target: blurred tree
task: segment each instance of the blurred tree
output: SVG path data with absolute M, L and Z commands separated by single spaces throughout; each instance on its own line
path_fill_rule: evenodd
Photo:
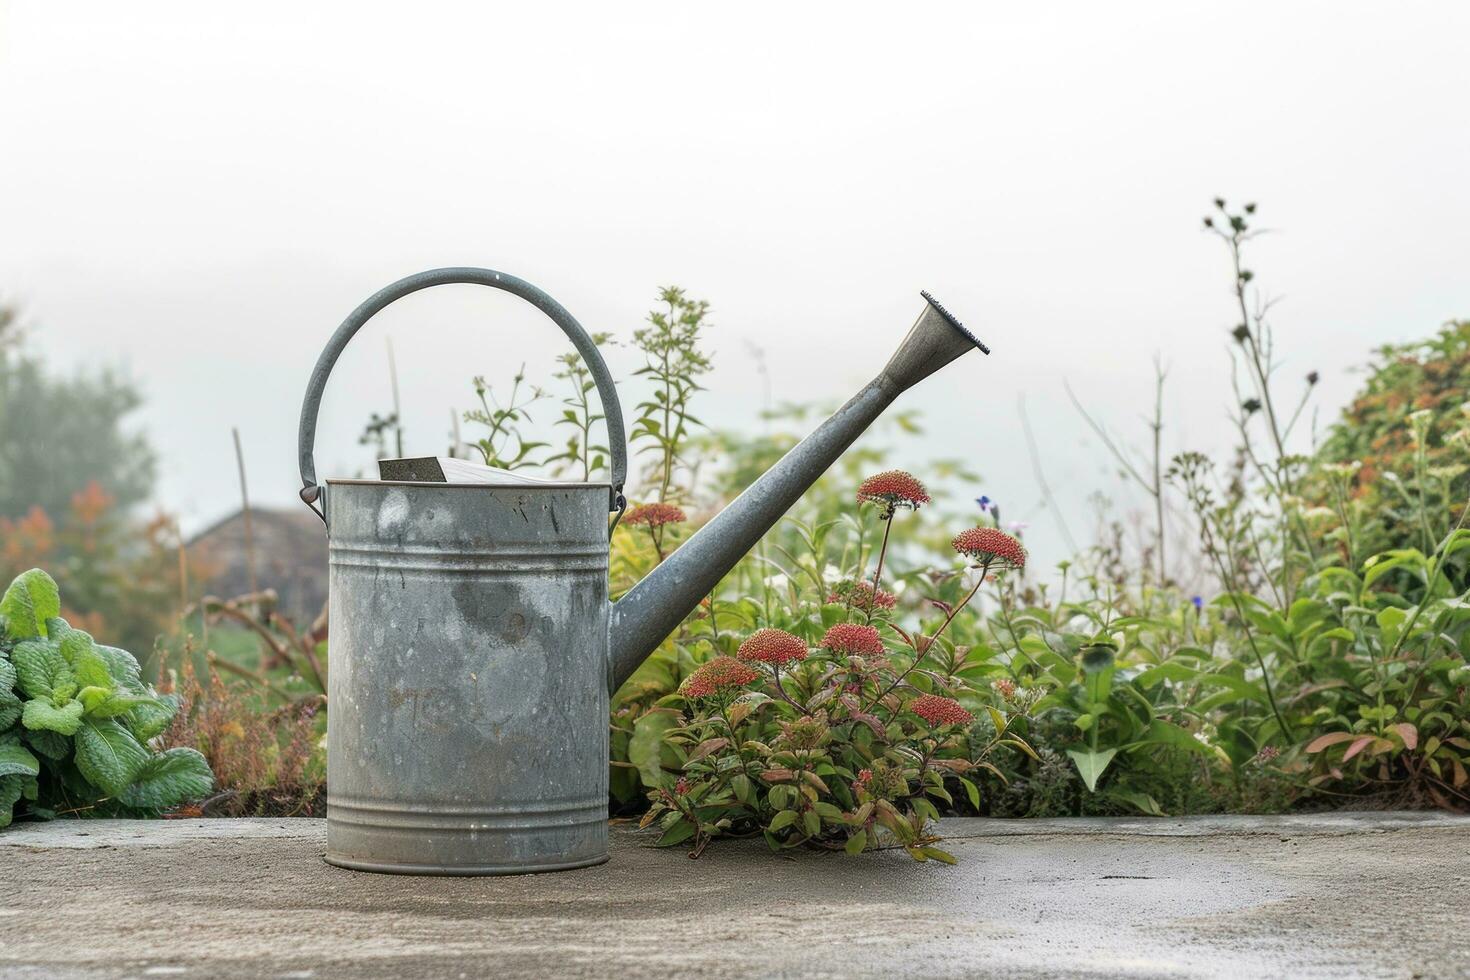
M 117 510 L 127 514 L 151 495 L 156 468 L 156 455 L 144 436 L 126 429 L 124 420 L 142 405 L 142 396 L 133 384 L 108 369 L 62 376 L 48 373 L 40 357 L 27 351 L 13 310 L 0 308 L 0 517 L 20 518 L 36 507 L 53 516 L 66 512 L 75 496 L 95 481 L 114 501 Z

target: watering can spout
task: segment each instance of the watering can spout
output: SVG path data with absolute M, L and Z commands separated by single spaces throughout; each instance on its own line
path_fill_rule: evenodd
M 898 395 L 973 348 L 988 354 L 990 350 L 926 292 L 926 305 L 913 326 L 880 374 L 756 481 L 613 606 L 610 642 L 610 685 L 615 691 L 675 629 L 681 621 L 713 588 Z

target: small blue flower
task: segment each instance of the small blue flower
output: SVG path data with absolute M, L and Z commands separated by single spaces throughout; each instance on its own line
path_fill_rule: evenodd
M 1192 597 L 1191 601 L 1197 612 L 1201 610 L 1203 605 L 1203 601 L 1202 596 L 1196 595 Z
M 987 496 L 983 495 L 975 499 L 982 510 L 988 510 L 991 506 L 991 499 Z

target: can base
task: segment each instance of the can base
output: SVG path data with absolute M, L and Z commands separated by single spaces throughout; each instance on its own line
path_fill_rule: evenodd
M 596 866 L 607 862 L 610 856 L 605 853 L 596 857 L 567 862 L 538 865 L 459 865 L 401 864 L 363 860 L 334 854 L 329 851 L 324 855 L 325 863 L 342 869 L 375 873 L 417 876 L 448 876 L 467 877 L 524 875 L 573 870 Z

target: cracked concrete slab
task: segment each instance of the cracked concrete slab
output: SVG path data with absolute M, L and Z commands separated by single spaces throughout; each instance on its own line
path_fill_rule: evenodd
M 918 865 L 901 853 L 772 855 L 758 842 L 720 842 L 693 863 L 681 852 L 654 849 L 649 834 L 615 823 L 611 863 L 588 870 L 513 878 L 411 878 L 344 871 L 323 864 L 325 825 L 315 820 L 92 821 L 15 826 L 0 835 L 0 977 L 528 977 L 923 976 L 944 977 L 1470 977 L 1470 818 L 1428 813 L 1336 814 L 1308 816 L 1006 821 L 950 819 L 942 826 L 959 866 Z

